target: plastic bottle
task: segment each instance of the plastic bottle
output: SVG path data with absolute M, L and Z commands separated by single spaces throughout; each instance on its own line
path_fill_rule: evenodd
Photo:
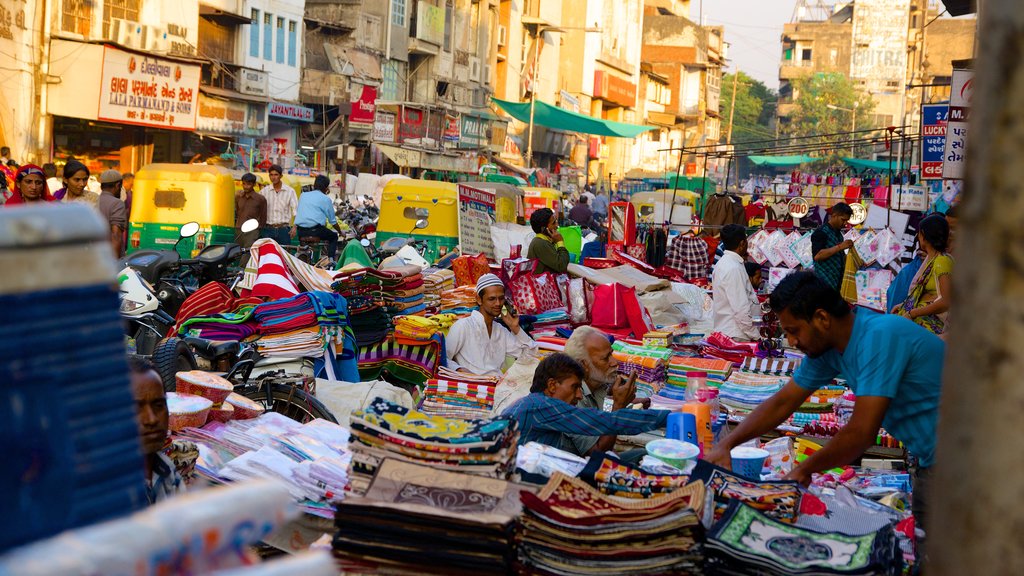
M 686 372 L 687 387 L 685 394 L 685 399 L 687 402 L 692 401 L 701 401 L 707 388 L 707 372 Z

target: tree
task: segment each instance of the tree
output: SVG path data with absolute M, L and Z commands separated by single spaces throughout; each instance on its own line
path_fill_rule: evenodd
M 787 136 L 800 137 L 849 132 L 854 124 L 852 114 L 856 114 L 856 127 L 858 131 L 877 127 L 872 124 L 875 104 L 871 96 L 858 94 L 850 81 L 845 75 L 838 73 L 817 73 L 798 78 L 793 81 L 794 109 L 790 114 L 788 123 L 780 131 Z M 845 136 L 829 139 L 834 140 L 851 139 Z
M 763 141 L 774 137 L 774 130 L 771 124 L 778 95 L 763 83 L 740 71 L 735 74 L 725 74 L 721 80 L 720 113 L 723 125 L 723 139 L 728 130 L 728 123 L 730 118 L 734 81 L 736 86 L 735 113 L 733 117 L 732 143 Z

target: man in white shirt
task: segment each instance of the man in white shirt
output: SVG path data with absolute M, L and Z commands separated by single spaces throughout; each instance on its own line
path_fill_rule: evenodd
M 744 264 L 747 253 L 747 241 L 745 229 L 741 225 L 731 224 L 723 227 L 721 231 L 721 245 L 724 249 L 724 254 L 714 268 L 712 279 L 713 289 L 713 330 L 737 340 L 746 341 L 754 341 L 759 339 L 759 332 L 753 322 L 753 312 L 759 305 Z
M 460 319 L 452 325 L 445 342 L 449 368 L 478 375 L 502 376 L 501 369 L 508 355 L 516 357 L 522 352 L 536 347 L 536 343 L 520 328 L 518 316 L 503 312 L 505 301 L 505 288 L 500 279 L 493 274 L 485 274 L 477 281 L 476 290 L 479 309 L 466 318 Z M 508 328 L 494 322 L 500 317 Z
M 294 189 L 282 182 L 283 171 L 281 166 L 275 164 L 269 168 L 268 173 L 271 182 L 270 186 L 265 186 L 260 192 L 267 200 L 267 225 L 261 232 L 261 238 L 269 238 L 274 240 L 281 246 L 291 245 L 291 239 L 296 235 L 293 226 L 293 221 L 296 215 L 298 206 L 298 198 Z

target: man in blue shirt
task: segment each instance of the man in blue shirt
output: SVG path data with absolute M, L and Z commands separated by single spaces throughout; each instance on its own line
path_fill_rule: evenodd
M 917 462 L 916 476 L 923 482 L 933 462 L 945 343 L 929 331 L 904 318 L 894 315 L 882 315 L 863 309 L 853 312 L 840 294 L 812 272 L 800 272 L 786 277 L 771 295 L 770 304 L 790 344 L 808 355 L 784 388 L 763 403 L 708 455 L 708 461 L 730 467 L 730 449 L 772 430 L 795 412 L 815 390 L 841 375 L 856 395 L 854 410 L 849 421 L 826 446 L 794 468 L 787 478 L 808 484 L 813 473 L 849 464 L 874 444 L 880 426 L 904 443 Z M 923 525 L 924 495 L 915 477 L 913 504 L 918 523 Z
M 338 239 L 341 229 L 338 223 L 332 201 L 326 194 L 329 187 L 329 180 L 326 176 L 320 175 L 314 179 L 313 189 L 302 193 L 299 198 L 294 224 L 299 238 L 312 237 L 317 237 L 328 243 L 328 254 L 333 260 L 336 254 Z M 336 228 L 338 232 L 336 233 L 325 226 L 325 222 L 328 222 Z
M 670 412 L 665 410 L 641 410 L 625 409 L 612 412 L 574 406 L 583 398 L 582 385 L 584 371 L 581 364 L 564 353 L 555 353 L 542 360 L 537 367 L 529 395 L 521 399 L 508 408 L 502 415 L 513 417 L 518 421 L 520 432 L 519 445 L 533 441 L 555 447 L 561 447 L 563 434 L 587 436 L 618 435 L 633 435 L 663 427 Z M 634 386 L 632 382 L 619 381 L 618 386 Z M 620 395 L 619 391 L 613 388 L 612 395 Z

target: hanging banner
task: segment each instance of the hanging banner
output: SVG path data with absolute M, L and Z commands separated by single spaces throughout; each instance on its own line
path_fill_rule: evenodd
M 483 147 L 486 143 L 486 126 L 487 120 L 480 117 L 463 114 L 461 116 L 459 142 L 458 148 L 478 148 Z
M 458 142 L 460 134 L 459 122 L 459 118 L 460 117 L 446 114 L 445 116 L 443 138 L 443 142 L 454 144 Z
M 922 120 L 921 163 L 921 173 L 922 179 L 929 180 L 942 178 L 949 104 L 938 104 L 930 105 L 926 104 L 922 106 L 921 116 Z
M 967 138 L 969 113 L 973 88 L 973 70 L 965 69 L 954 69 L 952 72 L 950 101 L 942 172 L 942 179 L 963 179 Z
M 353 84 L 353 95 L 358 94 L 358 98 L 352 102 L 352 111 L 350 115 L 350 122 L 358 124 L 373 124 L 375 121 L 375 114 L 377 94 L 377 89 L 373 86 Z
M 98 119 L 120 123 L 171 129 L 195 130 L 199 93 L 200 67 L 122 51 L 105 45 L 102 65 Z
M 459 237 L 461 254 L 477 254 L 482 253 L 490 258 L 494 258 L 494 248 L 491 236 L 490 227 L 496 220 L 495 193 L 460 184 L 458 188 L 459 200 Z

